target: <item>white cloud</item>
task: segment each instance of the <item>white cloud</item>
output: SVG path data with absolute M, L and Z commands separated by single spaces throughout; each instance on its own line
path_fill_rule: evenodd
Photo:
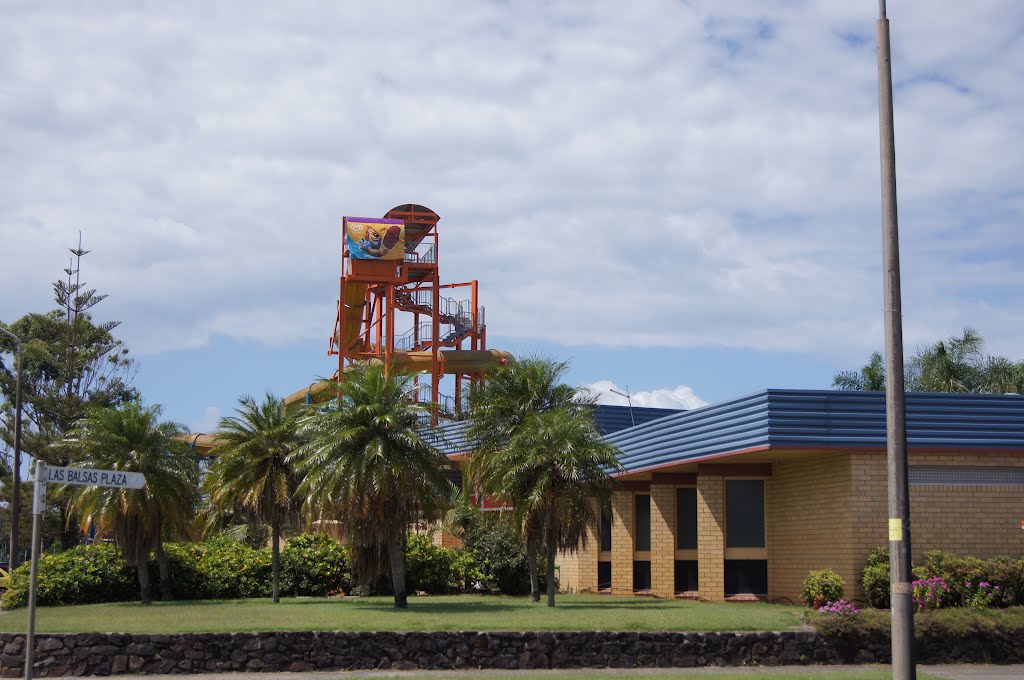
M 217 429 L 221 418 L 221 412 L 219 408 L 212 406 L 207 406 L 204 410 L 202 416 L 198 422 L 191 426 L 190 431 L 197 433 L 211 433 Z
M 601 380 L 584 386 L 588 390 L 597 397 L 597 403 L 604 404 L 625 406 L 632 402 L 632 406 L 643 407 L 668 408 L 689 410 L 708 405 L 689 386 L 681 385 L 671 389 L 658 389 L 636 392 L 628 392 L 626 388 L 621 388 L 612 381 Z M 622 394 L 630 394 L 628 399 Z
M 182 2 L 164 6 L 8 3 L 0 33 L 0 238 L 7 253 L 0 286 L 21 293 L 0 299 L 3 320 L 49 305 L 49 282 L 58 275 L 79 228 L 85 232 L 84 280 L 112 296 L 101 308 L 138 355 L 207 344 L 217 334 L 278 345 L 329 335 L 334 316 L 342 214 L 380 215 L 397 203 L 422 202 L 441 213 L 442 278 L 455 282 L 479 277 L 492 334 L 572 344 L 691 347 L 711 345 L 861 357 L 880 346 L 882 313 L 874 6 L 821 0 L 800 3 L 646 1 L 634 3 L 598 2 L 552 8 L 528 3 L 387 2 L 288 6 L 247 2 Z M 985 333 L 992 351 L 1018 355 L 1024 319 L 1017 311 L 1024 294 L 1021 177 L 1024 173 L 1023 13 L 1016 0 L 935 5 L 921 0 L 891 7 L 906 335 L 909 344 L 950 335 L 968 323 Z

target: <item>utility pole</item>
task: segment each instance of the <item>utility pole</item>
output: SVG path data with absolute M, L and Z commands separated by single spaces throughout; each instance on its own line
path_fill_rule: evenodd
M 888 490 L 888 526 L 891 590 L 891 635 L 892 673 L 894 680 L 912 680 L 916 679 L 912 590 L 907 438 L 906 430 L 900 275 L 899 255 L 892 83 L 889 27 L 885 0 L 879 0 L 879 17 L 877 21 L 879 108 L 885 316 L 887 448 Z
M 11 527 L 9 565 L 11 572 L 18 565 L 19 541 L 20 501 L 20 472 L 22 428 L 22 385 L 23 353 L 22 342 L 20 338 L 8 330 L 0 328 L 0 332 L 14 339 L 17 343 L 16 356 L 17 371 L 15 397 L 15 431 L 12 472 Z

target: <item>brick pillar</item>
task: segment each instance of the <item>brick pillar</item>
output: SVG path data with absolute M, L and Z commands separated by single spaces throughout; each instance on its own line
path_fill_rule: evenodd
M 615 491 L 612 498 L 612 594 L 633 594 L 633 565 L 634 543 L 633 534 L 634 496 L 631 490 Z
M 724 478 L 720 476 L 697 476 L 698 557 L 699 592 L 701 597 L 713 601 L 724 601 L 725 497 L 725 485 Z
M 591 502 L 591 508 L 594 514 L 592 521 L 588 523 L 586 533 L 586 548 L 581 547 L 578 557 L 577 568 L 577 584 L 578 591 L 596 590 L 598 579 L 598 567 L 600 544 L 600 536 L 599 532 L 601 512 L 600 503 L 594 498 Z
M 653 594 L 659 597 L 673 597 L 675 592 L 675 487 L 667 484 L 652 484 L 650 492 L 651 500 L 651 589 Z

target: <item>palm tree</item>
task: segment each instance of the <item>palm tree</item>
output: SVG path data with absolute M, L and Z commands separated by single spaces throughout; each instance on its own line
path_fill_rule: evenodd
M 841 371 L 834 376 L 833 387 L 847 391 L 885 391 L 885 369 L 883 357 L 879 352 L 873 352 L 868 363 L 858 371 Z
M 77 487 L 72 493 L 70 505 L 82 519 L 83 530 L 91 523 L 100 534 L 111 534 L 127 563 L 137 568 L 141 602 L 148 605 L 152 600 L 147 559 L 155 549 L 159 566 L 163 599 L 171 599 L 170 583 L 163 548 L 163 533 L 176 531 L 187 525 L 194 511 L 198 478 L 198 462 L 181 437 L 187 430 L 179 424 L 160 421 L 161 407 L 155 405 L 147 408 L 138 403 L 130 402 L 118 408 L 95 409 L 72 433 L 66 443 L 82 452 L 81 467 L 144 473 L 146 485 L 138 490 L 103 487 Z
M 988 357 L 985 368 L 985 387 L 984 391 L 988 393 L 1005 394 L 1009 393 L 1020 394 L 1024 393 L 1024 361 L 1015 363 L 1004 357 Z
M 984 340 L 978 332 L 970 328 L 965 328 L 961 337 L 954 336 L 945 341 L 941 340 L 925 349 L 919 349 L 912 359 L 908 368 L 908 389 L 912 391 L 958 393 L 980 392 L 985 384 L 985 357 L 983 353 Z
M 597 521 L 594 498 L 602 505 L 607 505 L 614 483 L 609 473 L 622 470 L 615 447 L 604 441 L 594 426 L 590 413 L 571 407 L 564 407 L 530 415 L 504 448 L 487 458 L 480 472 L 514 499 L 514 514 L 519 524 L 535 535 L 537 542 L 544 550 L 547 561 L 547 605 L 555 607 L 555 558 L 558 551 L 574 552 L 587 544 L 587 526 Z
M 299 433 L 307 440 L 291 457 L 305 477 L 298 487 L 312 516 L 340 518 L 356 573 L 364 584 L 370 583 L 382 572 L 385 557 L 390 565 L 395 608 L 407 608 L 403 547 L 409 528 L 413 521 L 439 519 L 454 490 L 445 474 L 450 464 L 446 457 L 421 436 L 422 407 L 412 403 L 412 381 L 409 376 L 391 375 L 382 364 L 368 364 L 353 367 L 345 373 L 342 403 L 310 411 L 300 420 Z
M 246 512 L 257 522 L 269 522 L 272 536 L 272 597 L 276 604 L 280 598 L 280 543 L 282 518 L 292 509 L 294 492 L 297 486 L 294 469 L 288 457 L 299 445 L 295 421 L 279 398 L 268 392 L 261 404 L 248 395 L 240 398 L 236 416 L 222 418 L 215 436 L 218 443 L 210 453 L 217 457 L 204 481 L 204 489 L 209 493 L 211 509 L 220 513 Z
M 1024 388 L 1024 361 L 1014 362 L 1002 356 L 985 356 L 984 351 L 984 339 L 977 331 L 966 327 L 960 336 L 955 336 L 918 348 L 905 364 L 905 390 L 914 392 L 971 393 L 1021 393 Z M 841 371 L 834 376 L 833 387 L 842 390 L 884 390 L 885 373 L 882 356 L 875 351 L 867 365 L 858 371 Z
M 528 419 L 535 414 L 561 408 L 577 407 L 590 401 L 589 395 L 560 381 L 568 368 L 568 364 L 540 357 L 528 357 L 487 372 L 487 381 L 476 399 L 471 412 L 471 423 L 467 436 L 476 443 L 476 448 L 467 470 L 484 495 L 508 497 L 515 505 L 518 499 L 513 489 L 506 488 L 495 470 L 506 464 L 505 448 L 514 436 L 520 432 Z M 531 585 L 531 597 L 535 602 L 540 599 L 537 559 L 539 528 L 530 518 L 520 517 L 519 530 L 525 536 Z

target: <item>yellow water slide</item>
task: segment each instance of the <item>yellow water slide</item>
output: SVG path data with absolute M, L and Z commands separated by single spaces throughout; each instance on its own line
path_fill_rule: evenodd
M 366 284 L 348 282 L 345 287 L 344 315 L 345 315 L 346 332 L 343 344 L 339 342 L 339 350 L 341 346 L 351 349 L 356 342 L 363 321 L 366 289 Z

